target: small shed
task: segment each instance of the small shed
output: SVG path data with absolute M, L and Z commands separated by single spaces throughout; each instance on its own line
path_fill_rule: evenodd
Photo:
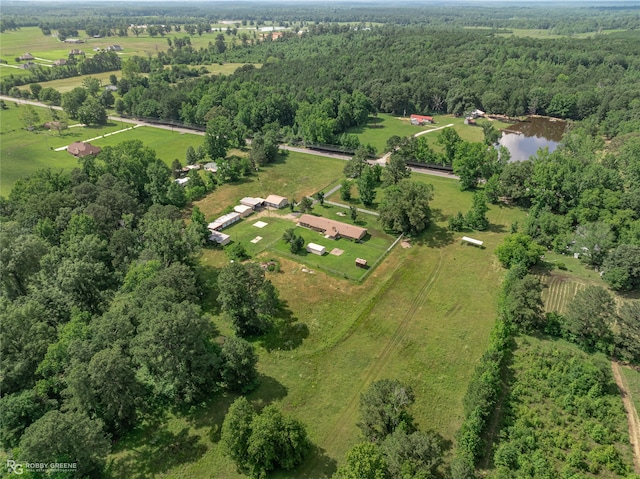
M 32 54 L 27 52 L 19 57 L 19 60 L 24 61 L 33 60 L 35 59 L 33 55 Z
M 218 231 L 211 231 L 211 234 L 209 238 L 210 241 L 213 241 L 220 245 L 224 246 L 230 242 L 230 235 L 222 233 Z
M 55 66 L 63 66 L 67 64 L 67 60 L 65 59 L 59 59 L 53 62 L 54 67 Z
M 367 260 L 360 258 L 356 258 L 355 262 L 356 266 L 362 268 L 366 268 L 368 267 L 367 262 Z
M 267 197 L 264 201 L 265 205 L 280 209 L 286 206 L 287 206 L 288 202 L 287 198 L 278 195 L 274 195 L 272 194 Z
M 265 201 L 265 200 L 261 198 L 245 197 L 240 200 L 240 204 L 251 207 L 251 208 L 255 210 L 263 206 Z
M 321 256 L 325 254 L 326 253 L 326 249 L 324 246 L 313 243 L 308 243 L 306 250 L 307 252 Z
M 253 213 L 253 209 L 249 206 L 243 205 L 238 205 L 234 206 L 234 211 L 239 214 L 240 214 L 241 217 L 246 217 L 252 214 Z
M 189 180 L 190 179 L 186 177 L 184 178 L 178 178 L 174 180 L 174 182 L 181 186 L 185 186 L 185 185 Z

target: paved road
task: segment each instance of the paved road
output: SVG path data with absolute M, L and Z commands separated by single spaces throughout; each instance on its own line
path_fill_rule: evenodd
M 145 122 L 143 121 L 115 116 L 109 116 L 108 119 L 112 121 L 126 123 L 141 126 L 145 126 L 188 134 L 194 134 L 204 136 L 204 132 L 191 129 Z M 350 156 L 285 145 L 280 145 L 280 149 L 307 154 L 337 159 L 347 161 L 351 159 Z M 0 99 L 5 101 L 47 108 L 52 108 L 56 110 L 63 110 L 58 106 L 50 106 L 40 102 L 30 100 L 20 99 L 4 95 L 0 95 Z M 449 173 L 436 170 L 409 168 L 416 173 L 455 179 L 459 179 L 459 177 Z M 384 165 L 389 154 L 387 154 L 380 159 L 374 161 L 377 163 Z M 437 129 L 439 129 L 448 127 L 452 125 L 447 125 Z M 436 131 L 436 129 L 424 132 Z

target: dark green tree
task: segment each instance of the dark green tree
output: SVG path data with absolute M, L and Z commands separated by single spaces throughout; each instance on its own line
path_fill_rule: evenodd
M 398 154 L 392 153 L 387 164 L 386 165 L 383 172 L 383 182 L 386 186 L 398 184 L 403 179 L 409 178 L 411 175 L 411 171 L 407 166 L 405 159 Z
M 401 479 L 410 477 L 414 479 L 430 479 L 440 477 L 438 469 L 443 464 L 443 444 L 444 440 L 438 433 L 417 431 L 409 434 L 404 429 L 398 429 L 386 438 L 380 447 L 384 453 L 390 477 L 394 479 Z
M 516 233 L 506 237 L 500 245 L 495 249 L 495 253 L 502 264 L 506 268 L 510 268 L 515 265 L 520 264 L 528 268 L 538 263 L 545 250 L 543 247 L 534 243 L 530 236 L 523 233 Z
M 218 299 L 222 309 L 230 318 L 237 334 L 241 336 L 248 336 L 265 333 L 277 311 L 279 303 L 277 291 L 271 282 L 265 278 L 265 272 L 256 263 L 243 264 L 235 262 L 222 269 L 218 277 L 219 294 Z
M 429 203 L 433 196 L 433 186 L 407 180 L 403 180 L 398 184 L 385 189 L 385 196 L 379 207 L 379 220 L 386 229 L 413 235 L 417 234 L 427 228 L 430 223 L 430 210 Z
M 390 479 L 388 468 L 385 456 L 378 446 L 369 442 L 364 442 L 357 444 L 350 449 L 346 456 L 345 464 L 339 467 L 336 473 L 334 474 L 333 479 Z
M 360 199 L 365 206 L 370 206 L 376 198 L 376 191 L 375 189 L 377 184 L 374 171 L 370 166 L 365 166 L 360 176 L 356 182 Z
M 223 422 L 221 430 L 221 442 L 225 454 L 231 458 L 236 464 L 240 471 L 246 472 L 249 466 L 248 455 L 249 440 L 252 430 L 252 423 L 256 414 L 254 409 L 244 396 L 240 396 L 231 404 Z
M 147 301 L 148 309 L 141 312 L 137 334 L 133 340 L 131 348 L 134 360 L 140 367 L 139 376 L 153 391 L 155 395 L 172 400 L 181 400 L 188 404 L 204 399 L 214 391 L 219 377 L 219 357 L 212 343 L 213 333 L 211 324 L 202 314 L 199 306 L 189 302 L 175 303 L 160 299 Z
M 76 114 L 78 121 L 86 125 L 103 125 L 107 123 L 107 113 L 105 107 L 100 102 L 100 100 L 94 97 L 88 97 L 78 109 Z
M 465 223 L 467 227 L 477 230 L 482 231 L 486 230 L 489 226 L 489 222 L 486 215 L 488 208 L 486 201 L 486 196 L 483 191 L 477 191 L 473 193 L 472 207 L 468 212 L 465 219 Z
M 207 123 L 207 127 L 205 135 L 205 141 L 204 146 L 210 158 L 214 161 L 226 157 L 228 150 L 232 146 L 233 132 L 233 127 L 231 122 L 226 116 L 218 115 Z
M 373 382 L 368 389 L 360 398 L 360 419 L 358 426 L 369 441 L 380 443 L 390 434 L 400 427 L 409 432 L 413 432 L 413 419 L 406 409 L 414 402 L 414 396 L 411 388 L 396 380 L 383 379 Z
M 544 329 L 545 318 L 544 311 L 544 304 L 542 300 L 542 284 L 535 276 L 527 275 L 521 279 L 517 279 L 510 285 L 505 297 L 503 308 L 506 315 L 513 323 L 526 332 L 530 332 Z
M 603 264 L 604 275 L 604 279 L 611 288 L 615 290 L 619 290 L 628 291 L 640 288 L 640 246 L 634 245 L 621 244 L 609 253 Z
M 565 327 L 568 335 L 581 346 L 587 350 L 596 349 L 607 353 L 613 340 L 611 328 L 615 319 L 615 303 L 612 297 L 603 287 L 589 286 L 578 292 L 572 301 L 568 304 L 565 316 L 566 322 Z
M 350 201 L 351 199 L 351 194 L 352 182 L 348 179 L 346 179 L 342 181 L 340 191 L 341 199 L 345 201 Z
M 255 352 L 255 348 L 249 343 L 243 339 L 232 337 L 227 337 L 221 349 L 220 357 L 221 359 L 221 376 L 223 387 L 234 392 L 247 393 L 256 387 L 258 383 L 258 373 L 256 367 L 258 357 Z
M 110 442 L 104 435 L 101 421 L 92 419 L 79 412 L 62 412 L 54 410 L 46 413 L 27 428 L 20 441 L 18 459 L 36 463 L 69 462 L 75 462 L 77 466 L 76 477 L 99 476 L 106 462 L 106 458 L 110 451 Z

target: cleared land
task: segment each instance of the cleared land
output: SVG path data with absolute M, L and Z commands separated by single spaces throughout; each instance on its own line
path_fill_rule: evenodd
M 412 410 L 421 428 L 433 428 L 451 440 L 462 419 L 462 401 L 473 366 L 484 351 L 496 315 L 497 287 L 504 273 L 492 255 L 512 221 L 525 217 L 518 209 L 492 207 L 489 214 L 493 229 L 477 235 L 486 245 L 485 250 L 465 245 L 445 230 L 446 216 L 471 205 L 471 193 L 460 192 L 456 181 L 429 177 L 435 187 L 433 206 L 437 222 L 409 249 L 396 247 L 361 285 L 314 269 L 315 275 L 302 271 L 301 263 L 282 256 L 280 273 L 267 273 L 277 287 L 291 318 L 280 323 L 274 332 L 255 341 L 260 356 L 261 386 L 248 397 L 258 406 L 275 403 L 304 422 L 317 449 L 298 470 L 274 477 L 314 478 L 329 477 L 350 447 L 358 440 L 357 407 L 360 393 L 375 379 L 397 378 L 412 385 L 418 399 Z M 167 477 L 186 478 L 209 477 L 240 478 L 230 460 L 222 455 L 218 443 L 222 419 L 233 397 L 216 398 L 193 414 L 181 413 L 147 424 L 118 443 L 112 456 L 111 477 Z M 266 191 L 287 196 L 314 193 L 340 176 L 344 162 L 292 153 L 289 157 L 259 173 Z M 238 185 L 224 185 L 198 204 L 217 214 L 243 196 L 261 194 L 256 178 Z M 202 269 L 214 285 L 217 268 L 229 262 L 223 250 L 210 249 L 203 254 Z M 223 335 L 232 333 L 222 313 L 215 308 L 215 287 L 208 288 L 210 311 Z M 279 256 L 273 251 L 263 251 L 257 258 L 264 260 Z M 310 177 L 302 183 L 295 180 L 302 175 Z M 258 229 L 249 236 L 266 236 Z
M 78 160 L 65 151 L 52 151 L 56 148 L 64 146 L 76 141 L 81 141 L 122 129 L 123 125 L 119 123 L 111 122 L 104 126 L 98 127 L 75 127 L 64 130 L 60 136 L 55 132 L 43 130 L 29 131 L 25 129 L 20 117 L 23 106 L 19 106 L 14 102 L 6 101 L 7 110 L 0 110 L 0 146 L 1 150 L 0 167 L 0 194 L 6 196 L 17 179 L 29 175 L 42 168 L 50 168 L 54 170 L 68 170 L 78 166 Z M 33 107 L 40 117 L 40 124 L 50 120 L 49 110 L 45 108 Z
M 388 114 L 380 114 L 375 117 L 370 117 L 366 126 L 352 128 L 347 132 L 357 134 L 362 144 L 370 144 L 376 148 L 380 156 L 386 151 L 386 143 L 389 138 L 395 135 L 402 137 L 412 136 L 422 131 L 434 130 L 445 125 L 452 124 L 454 129 L 459 133 L 463 140 L 478 142 L 482 142 L 484 137 L 481 126 L 470 126 L 464 124 L 464 118 L 457 118 L 451 115 L 433 115 L 435 124 L 422 126 L 412 125 L 409 117 L 400 117 Z M 438 133 L 426 134 L 429 145 L 436 151 L 442 151 L 441 146 L 437 144 Z M 506 128 L 510 124 L 491 120 L 496 129 Z

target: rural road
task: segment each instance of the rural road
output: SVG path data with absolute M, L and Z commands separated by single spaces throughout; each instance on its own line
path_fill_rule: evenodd
M 628 390 L 625 379 L 621 371 L 619 363 L 612 360 L 611 364 L 614 377 L 621 394 L 624 406 L 627 413 L 630 441 L 633 448 L 634 456 L 634 465 L 636 474 L 640 474 L 640 419 L 633 403 L 632 398 Z
M 145 126 L 177 132 L 185 134 L 194 134 L 204 136 L 206 132 L 184 128 L 145 122 L 143 121 L 115 116 L 107 116 L 110 121 L 132 124 L 139 126 Z M 337 159 L 347 161 L 351 159 L 350 156 L 318 151 L 309 149 L 284 145 L 280 145 L 279 149 L 307 154 Z M 14 102 L 20 104 L 36 106 L 46 108 L 52 108 L 56 110 L 63 110 L 58 106 L 52 106 L 39 102 L 30 100 L 20 99 L 4 95 L 0 95 L 0 99 L 9 102 Z M 436 170 L 421 169 L 410 167 L 411 172 L 454 179 L 460 179 L 456 175 Z M 377 160 L 376 163 L 384 165 L 388 154 Z M 439 128 L 422 132 L 426 133 L 451 126 L 453 125 L 446 125 Z

